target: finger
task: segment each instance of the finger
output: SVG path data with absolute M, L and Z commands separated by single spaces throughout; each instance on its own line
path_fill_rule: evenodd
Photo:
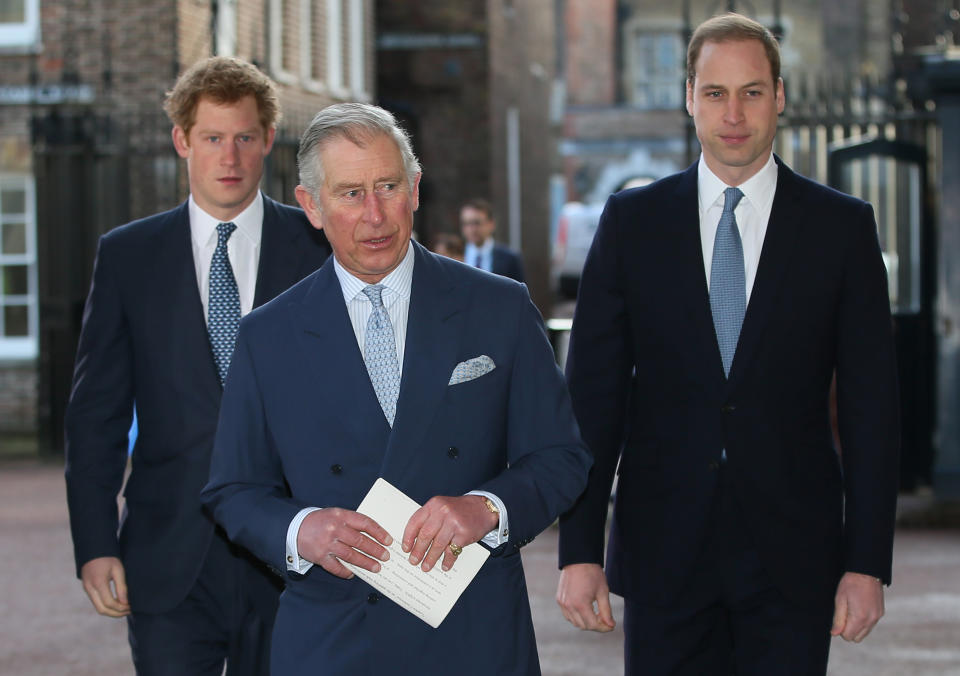
M 121 617 L 127 614 L 129 610 L 128 607 L 117 604 L 110 591 L 109 584 L 104 582 L 95 586 L 91 584 L 85 584 L 84 588 L 95 609 L 99 614 L 111 617 Z
M 421 562 L 431 546 L 433 541 L 439 530 L 441 524 L 435 523 L 431 520 L 426 521 L 415 536 L 415 541 L 409 557 L 410 562 L 415 565 Z
M 843 632 L 847 623 L 847 601 L 845 596 L 839 596 L 835 602 L 835 610 L 832 627 L 830 632 L 832 636 L 842 635 Z
M 338 542 L 331 547 L 330 556 L 324 558 L 334 557 L 342 562 L 345 562 L 377 574 L 381 569 L 380 562 L 360 552 L 353 548 Z
M 323 559 L 318 563 L 323 569 L 332 574 L 343 579 L 349 579 L 355 576 L 354 574 L 350 569 L 345 566 L 332 553 L 327 556 L 321 558 Z
M 122 566 L 118 566 L 113 571 L 114 590 L 118 602 L 129 611 L 128 590 L 125 578 L 125 571 Z
M 413 548 L 418 534 L 429 515 L 429 511 L 422 506 L 412 515 L 405 528 L 401 544 L 403 551 L 409 553 Z
M 612 611 L 609 598 L 609 593 L 599 593 L 597 599 L 598 618 L 601 625 L 598 631 L 611 631 L 615 626 L 615 622 L 612 615 Z
M 363 533 L 356 531 L 349 531 L 341 537 L 338 537 L 336 541 L 355 549 L 372 558 L 382 561 L 387 561 L 390 557 L 389 551 L 374 540 Z
M 356 530 L 364 532 L 380 543 L 386 546 L 390 546 L 393 542 L 392 537 L 388 532 L 373 519 L 365 515 L 357 513 L 353 513 L 355 516 L 348 520 L 347 524 Z
M 421 567 L 425 572 L 429 572 L 436 564 L 439 559 L 443 556 L 454 558 L 448 545 L 453 541 L 454 533 L 453 528 L 442 528 L 433 539 L 433 541 L 423 560 Z

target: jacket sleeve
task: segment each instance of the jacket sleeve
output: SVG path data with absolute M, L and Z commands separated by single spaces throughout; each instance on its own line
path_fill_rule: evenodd
M 70 522 L 77 572 L 90 559 L 106 556 L 119 556 L 117 537 L 119 521 L 117 497 L 121 488 L 127 460 L 128 436 L 134 406 L 131 339 L 125 315 L 117 266 L 119 255 L 108 236 L 100 239 L 90 290 L 84 312 L 71 393 L 65 417 L 65 472 Z

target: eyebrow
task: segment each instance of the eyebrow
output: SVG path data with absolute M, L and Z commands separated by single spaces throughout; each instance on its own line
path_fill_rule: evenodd
M 365 187 L 362 182 L 347 182 L 345 181 L 331 186 L 331 190 L 335 191 L 339 191 L 347 189 L 352 189 Z M 395 176 L 386 176 L 378 178 L 374 180 L 374 185 L 387 182 L 396 183 L 403 183 L 403 177 L 399 175 Z
M 742 85 L 736 88 L 740 90 L 752 88 L 768 88 L 770 84 L 762 80 L 755 80 Z M 702 90 L 707 90 L 714 89 L 725 90 L 729 88 L 726 85 L 706 83 L 699 88 Z

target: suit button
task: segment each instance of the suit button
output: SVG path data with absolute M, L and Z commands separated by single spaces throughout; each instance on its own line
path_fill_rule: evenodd
M 454 446 L 450 446 L 447 451 L 448 458 L 454 459 L 458 458 L 459 452 L 458 448 Z
M 341 465 L 339 464 L 333 464 L 330 468 L 331 473 L 335 475 L 337 475 L 341 474 L 343 469 Z
M 374 592 L 373 592 L 368 595 L 367 599 L 368 603 L 373 604 L 377 603 L 380 597 L 378 593 Z
M 715 461 L 710 461 L 708 464 L 708 468 L 712 471 L 716 471 L 720 468 L 720 464 L 719 461 L 713 460 Z
M 736 405 L 731 403 L 727 403 L 721 407 L 721 411 L 726 414 L 733 413 L 736 409 Z

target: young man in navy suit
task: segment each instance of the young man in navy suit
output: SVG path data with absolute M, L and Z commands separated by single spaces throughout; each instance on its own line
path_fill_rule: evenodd
M 492 206 L 487 200 L 476 198 L 463 203 L 460 212 L 461 231 L 466 242 L 464 259 L 469 265 L 522 282 L 525 280 L 522 258 L 519 254 L 508 247 L 495 241 L 493 237 L 496 227 Z
M 579 437 L 564 383 L 538 313 L 523 285 L 429 252 L 411 240 L 414 211 L 418 208 L 420 168 L 407 136 L 387 110 L 364 104 L 339 104 L 320 111 L 300 140 L 298 199 L 313 224 L 326 233 L 335 255 L 317 272 L 244 320 L 223 404 L 205 500 L 230 537 L 288 576 L 274 631 L 272 674 L 322 673 L 328 676 L 352 676 L 386 671 L 407 676 L 438 668 L 462 675 L 536 676 L 540 670 L 519 550 L 574 502 L 584 487 L 590 459 Z M 436 630 L 350 573 L 341 560 L 377 573 L 392 540 L 379 524 L 355 511 L 374 482 L 381 476 L 421 505 L 397 537 L 405 554 L 402 565 L 451 568 L 463 547 L 483 539 L 493 553 Z
M 871 206 L 796 175 L 772 152 L 778 117 L 785 104 L 778 45 L 763 25 L 730 13 L 708 20 L 697 29 L 689 44 L 686 106 L 694 121 L 703 154 L 687 171 L 609 198 L 584 269 L 566 369 L 575 411 L 595 463 L 585 495 L 561 520 L 558 601 L 566 618 L 580 629 L 611 631 L 610 590 L 624 597 L 625 664 L 627 674 L 754 675 L 825 674 L 831 634 L 861 642 L 883 614 L 883 585 L 890 582 L 899 444 L 897 383 L 886 277 Z M 833 447 L 827 399 L 836 373 L 841 452 Z M 614 473 L 619 474 L 604 573 L 604 528 Z
M 183 74 L 166 98 L 165 109 L 173 123 L 173 145 L 188 167 L 190 198 L 177 208 L 120 227 L 102 236 L 84 317 L 66 423 L 66 477 L 70 517 L 78 575 L 97 612 L 112 617 L 127 617 L 132 655 L 138 675 L 221 675 L 226 662 L 229 674 L 267 675 L 269 642 L 281 580 L 226 537 L 202 509 L 199 496 L 207 478 L 222 389 L 240 317 L 318 268 L 330 251 L 324 239 L 310 225 L 302 211 L 273 201 L 259 191 L 265 160 L 272 146 L 280 113 L 275 85 L 252 65 L 234 58 L 215 57 L 199 62 Z M 127 433 L 135 405 L 140 429 L 132 455 L 123 519 L 118 521 L 117 501 L 127 464 Z

